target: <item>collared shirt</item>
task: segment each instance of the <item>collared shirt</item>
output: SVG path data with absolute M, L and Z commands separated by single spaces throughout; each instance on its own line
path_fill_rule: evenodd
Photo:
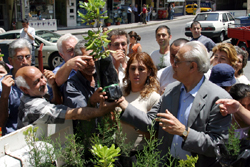
M 136 12 L 138 12 L 138 8 L 137 7 L 133 7 L 133 11 Z
M 130 6 L 128 6 L 127 11 L 127 13 L 132 13 L 132 10 Z
M 30 97 L 29 95 L 25 95 L 25 94 L 21 97 L 21 101 L 19 109 L 18 118 L 18 129 L 19 129 L 30 124 L 38 124 L 36 123 L 45 124 L 60 123 L 64 123 L 66 111 L 70 108 L 64 105 L 58 105 L 52 104 L 41 97 Z
M 187 92 L 186 91 L 184 85 L 182 84 L 181 88 L 181 92 L 180 96 L 178 113 L 177 118 L 183 125 L 187 126 L 187 123 L 191 108 L 196 95 L 202 84 L 205 78 L 204 75 L 201 80 L 199 82 L 191 91 Z M 171 146 L 171 155 L 177 158 L 182 159 L 187 159 L 186 155 L 192 156 L 191 155 L 191 153 L 184 150 L 181 147 L 183 139 L 182 137 L 178 135 L 174 135 L 173 140 Z
M 11 86 L 10 92 L 8 100 L 8 112 L 9 116 L 6 123 L 5 127 L 2 127 L 2 133 L 3 135 L 8 134 L 16 130 L 17 130 L 17 122 L 18 112 L 18 108 L 20 104 L 20 98 L 23 94 L 21 90 L 18 88 L 16 84 L 13 86 Z M 13 75 L 12 74 L 13 68 L 12 68 L 8 74 L 8 75 L 12 75 L 12 77 L 14 79 L 15 79 Z M 0 96 L 2 92 L 2 84 L 0 84 Z M 4 77 L 3 76 L 0 80 L 1 83 L 2 81 Z
M 80 71 L 76 71 L 78 72 L 66 82 L 64 86 L 63 93 L 63 104 L 69 107 L 74 108 L 82 107 L 86 107 L 90 98 L 93 94 L 97 88 L 97 84 L 95 87 L 91 87 L 90 82 L 84 77 Z M 97 123 L 98 119 L 92 119 L 91 121 L 77 120 L 73 120 L 73 123 L 74 133 L 78 133 L 79 132 L 83 134 L 85 134 L 88 132 L 96 133 Z
M 69 106 L 67 107 L 75 108 L 82 107 L 86 107 L 89 100 L 89 99 L 95 91 L 97 87 L 91 87 L 90 82 L 84 77 L 80 71 L 76 71 L 78 72 L 66 82 L 63 89 L 63 104 Z
M 20 34 L 20 38 L 24 38 L 28 40 L 31 44 L 34 44 L 34 40 L 30 39 L 30 38 L 26 32 L 25 33 L 24 29 L 25 28 L 21 29 Z M 27 32 L 32 35 L 32 36 L 35 40 L 35 29 L 32 27 L 28 26 L 28 28 Z
M 52 71 L 55 75 L 61 67 L 65 64 L 65 61 L 64 61 Z M 50 96 L 50 101 L 53 97 L 53 92 L 51 87 L 48 87 L 48 91 Z M 68 78 L 69 79 L 76 74 L 77 70 L 76 72 L 74 69 L 72 69 Z M 64 85 L 63 83 L 60 87 L 60 91 L 62 94 Z

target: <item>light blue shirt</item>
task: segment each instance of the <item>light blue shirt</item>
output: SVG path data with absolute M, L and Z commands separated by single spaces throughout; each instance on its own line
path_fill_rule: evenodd
M 192 107 L 193 102 L 197 93 L 201 86 L 205 78 L 204 75 L 201 80 L 199 82 L 190 92 L 186 92 L 184 85 L 182 84 L 181 88 L 181 92 L 180 96 L 178 113 L 177 118 L 183 125 L 187 126 L 187 123 L 190 111 Z M 186 155 L 192 156 L 191 155 L 191 153 L 182 149 L 181 147 L 183 139 L 182 137 L 178 135 L 174 135 L 171 147 L 171 155 L 176 158 L 183 159 L 187 159 Z

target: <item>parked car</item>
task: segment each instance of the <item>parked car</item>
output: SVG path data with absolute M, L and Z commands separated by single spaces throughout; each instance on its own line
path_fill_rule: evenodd
M 189 4 L 187 5 L 186 6 L 186 13 L 189 14 L 194 14 L 196 11 L 198 7 L 198 5 L 196 4 Z M 212 11 L 212 9 L 208 7 L 200 7 L 201 12 L 208 12 Z
M 194 21 L 199 21 L 201 25 L 202 29 L 201 33 L 203 35 L 216 40 L 216 41 L 221 42 L 227 37 L 228 29 L 228 25 L 230 24 L 234 24 L 235 22 L 235 18 L 227 11 L 217 11 L 215 12 L 206 12 L 197 14 L 193 21 L 187 23 L 185 27 L 185 35 L 189 37 L 192 37 L 192 34 L 190 30 L 191 24 Z
M 38 51 L 41 44 L 42 42 L 44 45 L 42 50 L 43 56 L 43 63 L 44 67 L 50 67 L 48 68 L 53 69 L 57 66 L 61 64 L 63 60 L 59 54 L 58 52 L 57 45 L 57 41 L 60 37 L 62 35 L 57 34 L 47 30 L 36 30 L 35 33 L 35 45 L 36 49 L 35 52 L 36 62 L 36 66 L 38 66 Z M 20 30 L 11 30 L 0 34 L 0 40 L 3 39 L 16 39 L 20 38 Z

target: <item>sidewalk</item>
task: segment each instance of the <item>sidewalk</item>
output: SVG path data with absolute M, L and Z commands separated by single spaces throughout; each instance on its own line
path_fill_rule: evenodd
M 154 25 L 164 23 L 180 20 L 188 18 L 193 18 L 196 16 L 194 15 L 187 15 L 183 16 L 178 16 L 176 17 L 172 20 L 155 20 L 147 22 L 147 24 L 137 23 L 126 24 L 116 25 L 112 25 L 107 28 L 111 29 L 124 29 L 122 30 L 128 29 L 141 27 Z M 72 29 L 71 30 L 69 26 L 68 28 L 70 29 L 64 30 L 62 30 L 54 31 L 59 34 L 63 34 L 70 33 L 74 35 L 87 34 L 88 30 L 92 30 L 92 28 L 84 28 L 76 29 Z M 94 30 L 97 30 L 97 28 L 94 28 Z

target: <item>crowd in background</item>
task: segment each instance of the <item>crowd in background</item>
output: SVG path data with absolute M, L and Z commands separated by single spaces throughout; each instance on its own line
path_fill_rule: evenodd
M 249 81 L 244 75 L 243 70 L 247 63 L 248 53 L 240 48 L 229 43 L 222 43 L 216 44 L 210 39 L 201 34 L 201 26 L 199 22 L 193 22 L 191 26 L 193 37 L 190 42 L 184 38 L 179 38 L 170 43 L 172 37 L 170 28 L 164 24 L 155 29 L 155 37 L 159 47 L 150 54 L 143 52 L 143 46 L 138 42 L 142 39 L 139 34 L 134 31 L 128 33 L 122 30 L 113 30 L 108 33 L 110 55 L 119 80 L 120 86 L 124 96 L 115 102 L 107 103 L 105 99 L 106 94 L 96 81 L 95 59 L 90 55 L 91 51 L 86 49 L 86 40 L 79 40 L 71 34 L 64 34 L 57 42 L 58 51 L 64 62 L 52 71 L 46 70 L 42 73 L 36 67 L 31 66 L 32 56 L 32 45 L 25 39 L 21 38 L 11 43 L 9 49 L 9 61 L 12 66 L 11 70 L 4 62 L 0 62 L 1 83 L 0 87 L 1 93 L 0 103 L 2 115 L 0 121 L 0 125 L 3 130 L 3 136 L 29 124 L 44 123 L 63 123 L 65 119 L 73 119 L 74 133 L 84 132 L 88 126 L 92 133 L 98 133 L 96 129 L 98 120 L 105 114 L 115 110 L 121 114 L 122 130 L 127 136 L 126 143 L 132 142 L 134 147 L 130 155 L 132 163 L 136 154 L 140 153 L 145 143 L 144 137 L 149 138 L 147 127 L 152 125 L 154 119 L 158 122 L 155 126 L 158 132 L 156 136 L 164 141 L 158 148 L 164 161 L 164 155 L 170 150 L 171 155 L 179 159 L 186 159 L 186 155 L 200 155 L 196 166 L 210 166 L 216 163 L 214 149 L 215 143 L 220 140 L 228 138 L 228 129 L 231 123 L 237 123 L 237 131 L 242 139 L 248 137 L 249 121 L 244 115 L 248 115 L 250 107 Z M 144 5 L 143 22 L 149 21 L 152 9 L 148 10 Z M 128 16 L 140 14 L 133 8 Z M 220 105 L 215 102 L 223 98 Z M 49 92 L 47 100 L 43 98 Z M 236 106 L 234 111 L 229 110 L 234 106 Z M 240 102 L 232 101 L 232 98 Z M 150 15 L 147 20 L 146 14 Z

